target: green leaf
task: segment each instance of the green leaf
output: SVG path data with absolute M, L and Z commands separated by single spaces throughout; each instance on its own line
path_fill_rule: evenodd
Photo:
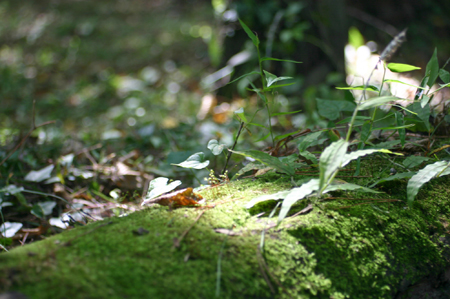
M 355 184 L 345 182 L 343 183 L 331 184 L 325 188 L 326 189 L 322 192 L 325 193 L 338 190 L 348 191 L 352 191 L 357 190 L 362 192 L 371 193 L 384 193 L 382 192 L 376 191 L 372 189 Z
M 199 152 L 194 154 L 189 157 L 184 161 L 178 164 L 171 164 L 173 165 L 185 168 L 196 169 L 201 169 L 206 168 L 209 164 L 209 160 L 205 160 L 205 155 L 203 152 Z
M 399 100 L 399 98 L 391 96 L 385 96 L 381 97 L 377 97 L 371 98 L 363 102 L 358 106 L 358 110 L 360 111 L 365 110 L 376 107 L 381 106 L 389 102 Z
M 10 222 L 4 222 L 0 227 L 0 235 L 1 235 L 6 238 L 11 238 L 21 229 L 23 225 L 22 223 Z
M 347 101 L 328 100 L 324 100 L 317 98 L 316 99 L 318 110 L 319 115 L 326 118 L 330 120 L 335 120 L 340 117 L 340 112 L 343 111 L 352 111 L 356 108 L 355 104 Z
M 443 69 L 440 69 L 439 72 L 439 76 L 442 81 L 446 84 L 448 84 L 450 81 L 450 73 L 447 71 Z
M 268 57 L 264 57 L 260 59 L 262 60 L 260 61 L 278 61 L 282 62 L 299 63 L 303 63 L 301 62 L 292 60 L 280 59 Z
M 277 200 L 285 198 L 290 192 L 290 190 L 284 190 L 286 191 L 282 191 L 275 193 L 271 194 L 267 194 L 256 197 L 250 200 L 245 206 L 248 209 L 252 208 L 254 206 L 260 202 L 271 200 Z
M 356 116 L 355 119 L 355 121 L 361 121 L 370 120 L 373 118 L 366 116 Z M 348 117 L 340 121 L 336 122 L 336 124 L 350 123 L 349 122 L 351 121 L 352 117 Z
M 410 124 L 406 125 L 402 125 L 396 126 L 386 127 L 374 128 L 377 130 L 394 130 L 403 129 L 415 126 L 415 124 Z
M 398 73 L 411 71 L 420 69 L 422 68 L 411 65 L 399 63 L 389 63 L 387 66 L 387 68 L 393 72 L 394 72 Z
M 430 88 L 433 86 L 439 74 L 439 66 L 437 56 L 437 48 L 435 48 L 434 52 L 426 67 L 426 69 L 425 76 L 429 78 L 427 84 Z
M 426 161 L 429 161 L 430 159 L 429 157 L 415 156 L 409 156 L 403 161 L 403 165 L 408 169 L 413 168 L 421 164 Z
M 37 182 L 41 182 L 51 177 L 51 173 L 54 168 L 54 165 L 48 165 L 48 166 L 41 169 L 37 171 L 31 171 L 26 175 L 24 179 L 27 181 Z
M 392 79 L 387 79 L 383 81 L 386 83 L 399 83 L 401 84 L 410 86 L 414 87 L 418 89 L 426 89 L 423 87 L 419 86 L 403 82 L 403 81 Z
M 258 49 L 259 45 L 259 40 L 258 38 L 250 29 L 240 18 L 239 21 L 244 30 L 252 41 L 256 48 L 257 47 Z
M 450 162 L 446 161 L 438 161 L 438 162 L 428 165 L 424 168 L 418 171 L 418 173 L 413 176 L 408 182 L 407 187 L 407 196 L 408 204 L 411 206 L 420 188 L 426 183 L 437 176 L 446 175 L 450 174 Z
M 379 91 L 378 87 L 377 87 L 373 85 L 365 86 L 366 85 L 361 85 L 359 86 L 341 87 L 336 87 L 336 89 L 343 90 L 362 90 L 378 92 Z
M 287 174 L 292 176 L 295 174 L 295 170 L 290 166 L 283 163 L 277 158 L 263 152 L 255 150 L 250 150 L 246 151 L 232 151 L 232 152 L 243 156 L 252 158 L 258 161 L 279 171 Z
M 396 122 L 398 126 L 402 126 L 404 123 L 404 115 L 399 111 L 398 110 L 395 114 Z M 398 131 L 402 147 L 405 145 L 406 137 L 406 132 L 405 128 L 399 128 Z
M 390 154 L 403 155 L 401 154 L 394 153 L 386 149 L 364 149 L 362 150 L 355 151 L 344 155 L 341 167 L 343 167 L 353 160 L 357 159 L 364 156 L 372 154 L 378 152 Z
M 362 125 L 361 129 L 360 138 L 361 142 L 366 143 L 367 140 L 371 134 L 371 123 L 368 121 Z
M 253 71 L 249 73 L 247 73 L 233 80 L 226 84 L 228 85 L 233 83 L 245 77 L 253 75 L 258 75 L 259 77 L 260 73 L 259 72 Z
M 302 139 L 298 145 L 298 148 L 299 152 L 304 152 L 313 142 L 318 140 L 323 131 L 317 131 L 319 132 L 314 132 L 307 135 Z
M 301 112 L 303 110 L 296 110 L 298 111 L 284 112 L 276 113 L 272 114 L 272 116 L 285 115 L 293 114 Z
M 144 200 L 141 205 L 143 205 L 149 201 L 165 193 L 167 193 L 173 190 L 178 186 L 182 184 L 182 182 L 178 180 L 174 181 L 169 184 L 166 183 L 170 180 L 169 179 L 164 177 L 159 177 L 152 180 L 149 185 L 146 197 L 145 196 Z
M 429 103 L 430 99 L 430 97 L 428 97 L 428 96 L 424 94 L 422 97 L 421 101 L 420 102 L 421 108 L 423 108 Z
M 219 144 L 217 140 L 216 140 L 213 139 L 208 142 L 207 148 L 211 150 L 213 154 L 217 156 L 217 155 L 221 154 L 226 147 L 226 145 L 224 144 Z
M 416 102 L 409 106 L 408 107 L 411 111 L 416 113 L 417 117 L 424 123 L 428 131 L 430 131 L 430 124 L 429 120 L 431 113 L 430 109 L 429 104 L 427 104 L 423 107 L 422 108 L 421 103 L 417 102 Z
M 381 179 L 376 182 L 369 187 L 372 188 L 377 184 L 389 181 L 402 179 L 407 178 L 411 178 L 414 174 L 415 176 L 416 172 L 406 172 L 404 173 L 398 173 L 394 175 L 384 178 Z
M 295 84 L 297 83 L 294 82 L 290 83 L 276 85 L 272 85 L 269 87 L 264 88 L 263 91 L 269 91 L 273 89 L 279 88 L 287 86 L 290 86 Z M 283 77 L 281 78 L 292 79 L 289 77 Z
M 279 214 L 278 223 L 279 223 L 285 218 L 293 204 L 311 194 L 319 189 L 319 179 L 311 179 L 310 181 L 297 188 L 291 189 L 283 201 L 281 209 Z
M 56 206 L 56 202 L 52 201 L 48 201 L 44 202 L 40 202 L 36 204 L 34 204 L 32 208 L 31 213 L 39 218 L 43 219 L 44 218 L 52 213 L 53 208 Z
M 23 191 L 25 189 L 22 187 L 18 187 L 15 185 L 9 185 L 0 189 L 0 192 L 3 193 L 8 193 L 12 195 L 14 195 Z
M 304 150 L 306 151 L 303 151 L 299 152 L 299 155 L 302 156 L 308 160 L 309 160 L 314 164 L 318 164 L 318 161 L 314 154 L 310 153 L 311 152 Z
M 284 80 L 293 79 L 292 77 L 278 77 L 275 75 L 268 72 L 264 70 L 262 71 L 264 72 L 266 79 L 267 83 L 267 87 L 269 87 L 276 82 Z
M 327 147 L 322 153 L 319 160 L 320 177 L 319 190 L 322 190 L 326 184 L 328 184 L 333 174 L 342 166 L 342 162 L 344 161 L 349 143 L 346 141 L 341 139 L 341 140 L 334 142 Z
M 244 113 L 244 110 L 241 106 L 241 108 L 235 111 L 234 110 L 234 114 L 238 115 L 238 116 L 242 122 L 246 123 L 248 122 L 246 117 Z

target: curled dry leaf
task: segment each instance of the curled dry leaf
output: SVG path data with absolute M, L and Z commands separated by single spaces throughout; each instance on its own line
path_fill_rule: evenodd
M 203 198 L 202 196 L 193 192 L 193 188 L 188 188 L 169 193 L 158 197 L 145 203 L 156 203 L 165 206 L 176 207 L 189 206 L 193 206 L 198 204 Z

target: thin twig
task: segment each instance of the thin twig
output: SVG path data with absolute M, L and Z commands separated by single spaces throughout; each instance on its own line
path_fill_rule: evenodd
M 181 242 L 184 238 L 189 232 L 200 218 L 205 212 L 205 210 L 203 210 L 197 217 L 194 221 L 190 226 L 190 227 L 183 232 L 180 236 L 179 238 L 174 238 L 174 244 L 173 248 L 177 248 L 180 247 Z
M 222 175 L 224 175 L 226 171 L 227 166 L 232 154 L 232 152 L 234 149 L 237 143 L 239 137 L 243 128 L 245 123 L 243 122 L 241 122 L 240 125 L 238 132 L 236 136 L 235 141 L 231 149 L 228 154 L 224 168 L 222 172 Z

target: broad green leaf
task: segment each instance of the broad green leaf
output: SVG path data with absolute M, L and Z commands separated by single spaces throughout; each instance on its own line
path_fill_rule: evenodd
M 423 107 L 421 107 L 421 103 L 417 102 L 416 102 L 411 105 L 407 107 L 413 112 L 417 113 L 417 117 L 424 123 L 428 131 L 430 130 L 430 124 L 429 120 L 431 112 L 430 109 L 429 104 L 427 104 Z
M 359 85 L 359 86 L 341 87 L 336 87 L 336 89 L 343 90 L 362 90 L 378 92 L 379 91 L 378 87 L 377 87 L 373 85 L 366 86 L 364 85 Z
M 211 150 L 213 154 L 217 156 L 217 155 L 221 154 L 226 147 L 226 145 L 224 144 L 219 144 L 217 140 L 216 140 L 213 139 L 208 142 L 207 148 Z
M 428 96 L 424 94 L 422 97 L 421 101 L 420 102 L 421 108 L 423 108 L 429 103 L 430 99 L 430 97 L 428 97 Z
M 397 83 L 410 86 L 420 89 L 426 89 L 423 87 L 419 86 L 403 82 L 403 81 L 392 79 L 387 79 L 383 81 L 386 83 Z
M 361 111 L 361 110 L 365 110 L 376 107 L 381 106 L 389 102 L 399 100 L 399 98 L 391 96 L 384 96 L 382 97 L 377 97 L 371 98 L 363 102 L 358 106 L 358 110 Z
M 12 195 L 14 195 L 23 191 L 25 189 L 22 187 L 18 187 L 15 185 L 9 185 L 7 186 L 6 186 L 1 189 L 0 190 L 1 193 L 8 193 Z
M 233 83 L 245 77 L 253 75 L 258 75 L 259 77 L 260 73 L 256 71 L 251 71 L 253 72 L 247 73 L 233 80 L 226 84 L 228 85 Z
M 369 193 L 383 193 L 372 189 L 355 184 L 344 182 L 346 183 L 332 184 L 328 185 L 323 192 L 323 193 L 327 193 L 333 191 L 339 190 L 350 191 L 358 190 L 359 191 Z
M 286 191 L 282 191 L 275 193 L 271 194 L 267 194 L 256 197 L 250 200 L 245 206 L 247 209 L 251 208 L 260 202 L 271 200 L 277 200 L 285 198 L 290 192 L 290 190 L 284 190 Z
M 331 177 L 342 165 L 343 160 L 344 161 L 349 143 L 346 141 L 341 139 L 341 140 L 334 142 L 327 147 L 322 153 L 319 160 L 320 177 L 319 190 L 322 190 L 326 184 L 328 184 Z
M 258 38 L 250 29 L 240 18 L 239 21 L 244 30 L 252 41 L 256 48 L 257 47 L 258 49 L 259 45 L 259 40 Z
M 446 84 L 448 84 L 450 81 L 450 73 L 447 71 L 443 69 L 440 69 L 439 74 L 440 79 Z
M 303 110 L 296 110 L 298 111 L 284 112 L 276 113 L 272 114 L 272 116 L 285 115 L 287 115 L 301 112 Z
M 339 118 L 340 114 L 340 112 L 345 111 L 354 111 L 355 107 L 356 107 L 355 104 L 347 101 L 328 100 L 324 100 L 317 98 L 316 101 L 319 115 L 326 118 L 330 120 L 335 120 Z
M 415 156 L 409 156 L 403 161 L 403 165 L 408 169 L 413 168 L 421 164 L 426 161 L 429 161 L 430 159 L 429 157 Z
M 287 165 L 280 161 L 279 159 L 268 154 L 260 151 L 254 150 L 249 150 L 247 151 L 231 151 L 234 153 L 248 157 L 252 158 L 266 165 L 274 168 L 279 171 L 287 174 L 292 176 L 295 174 L 295 170 L 289 165 Z
M 268 57 L 264 57 L 260 59 L 262 60 L 260 61 L 278 61 L 282 62 L 299 63 L 303 63 L 301 62 L 292 60 L 280 59 Z
M 275 75 L 268 72 L 264 70 L 263 72 L 264 72 L 266 79 L 267 83 L 267 87 L 269 87 L 276 82 L 284 80 L 293 79 L 292 77 L 278 77 Z
M 311 194 L 319 189 L 319 179 L 311 179 L 310 181 L 297 188 L 291 189 L 283 201 L 281 209 L 279 214 L 278 223 L 279 223 L 285 218 L 293 204 Z
M 41 182 L 51 177 L 51 173 L 54 168 L 54 165 L 49 165 L 37 171 L 31 171 L 26 175 L 24 179 L 27 181 L 37 182 Z
M 146 197 L 145 196 L 144 200 L 141 205 L 143 205 L 149 201 L 165 193 L 167 193 L 173 190 L 178 186 L 182 184 L 182 182 L 178 180 L 174 181 L 169 184 L 167 184 L 169 180 L 168 178 L 163 177 L 159 177 L 152 180 L 149 185 Z
M 308 160 L 309 160 L 314 164 L 318 164 L 318 161 L 314 154 L 310 153 L 311 152 L 304 150 L 306 151 L 303 151 L 299 152 L 299 155 L 302 156 Z
M 389 181 L 401 179 L 410 178 L 417 173 L 415 172 L 406 172 L 404 173 L 398 173 L 394 175 L 384 178 L 381 179 L 371 185 L 370 188 L 372 188 L 377 184 Z
M 234 114 L 238 115 L 238 116 L 242 122 L 246 123 L 248 122 L 246 117 L 244 113 L 244 110 L 241 106 L 241 108 L 235 111 L 234 110 Z
M 434 84 L 439 74 L 439 66 L 437 56 L 437 48 L 435 48 L 434 52 L 426 67 L 426 69 L 425 76 L 429 78 L 427 82 L 427 85 L 431 88 Z
M 307 135 L 302 139 L 298 145 L 298 148 L 299 152 L 304 152 L 313 142 L 318 140 L 323 131 L 317 131 L 319 132 L 314 132 Z
M 239 170 L 236 174 L 236 176 L 239 176 L 249 171 L 256 170 L 264 169 L 268 167 L 268 166 L 264 164 L 257 161 L 255 161 L 249 163 Z
M 420 69 L 422 68 L 411 65 L 399 63 L 389 63 L 387 66 L 387 68 L 393 72 L 394 72 L 398 73 L 411 71 Z
M 407 196 L 408 204 L 411 206 L 420 188 L 426 183 L 432 179 L 439 175 L 441 176 L 450 174 L 450 162 L 446 161 L 438 161 L 438 162 L 428 165 L 424 168 L 420 170 L 408 181 L 407 188 Z
M 189 157 L 184 161 L 178 164 L 171 164 L 173 165 L 185 168 L 202 169 L 208 166 L 209 164 L 209 160 L 205 160 L 205 155 L 203 152 L 199 152 L 194 154 Z
M 386 149 L 364 149 L 362 150 L 355 151 L 344 155 L 341 167 L 343 167 L 353 160 L 357 159 L 364 156 L 372 154 L 378 152 L 390 154 L 403 155 L 401 154 L 394 153 Z
M 361 142 L 366 143 L 367 139 L 370 137 L 371 133 L 371 123 L 368 121 L 362 125 L 361 130 L 360 136 Z
M 356 116 L 355 119 L 355 121 L 360 121 L 371 120 L 371 117 L 365 116 Z M 336 124 L 350 123 L 349 122 L 351 121 L 352 117 L 348 117 L 340 121 L 336 122 Z
M 48 202 L 40 202 L 36 204 L 34 204 L 32 208 L 31 213 L 39 218 L 44 218 L 52 213 L 53 208 L 56 206 L 56 202 L 50 201 L 46 201 Z
M 22 223 L 10 222 L 4 222 L 0 227 L 0 235 L 1 235 L 6 238 L 11 238 L 21 229 L 23 225 Z

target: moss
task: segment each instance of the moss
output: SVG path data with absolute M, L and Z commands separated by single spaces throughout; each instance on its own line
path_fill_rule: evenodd
M 179 248 L 174 248 L 174 238 L 178 238 L 192 225 L 202 209 L 178 209 L 171 211 L 164 207 L 153 206 L 125 217 L 109 219 L 71 230 L 36 243 L 18 248 L 0 255 L 0 290 L 18 290 L 34 298 L 215 298 L 218 260 L 221 254 L 220 298 L 391 298 L 398 291 L 426 276 L 437 275 L 449 264 L 449 250 L 444 241 L 448 236 L 447 226 L 450 221 L 450 210 L 447 197 L 449 179 L 443 178 L 434 181 L 422 189 L 412 209 L 406 208 L 405 202 L 379 203 L 373 201 L 369 204 L 355 205 L 354 199 L 366 196 L 359 193 L 339 194 L 349 199 L 319 201 L 310 214 L 287 218 L 277 227 L 276 220 L 266 218 L 274 206 L 274 202 L 260 203 L 252 212 L 244 208 L 246 202 L 256 196 L 289 188 L 289 180 L 279 179 L 276 183 L 262 180 L 243 180 L 207 190 L 202 193 L 209 205 L 217 204 L 215 208 L 207 209 L 184 238 Z M 265 229 L 263 263 L 258 257 L 261 235 Z M 232 229 L 238 236 L 228 236 L 214 232 L 216 228 Z M 132 232 L 140 227 L 149 230 L 148 234 L 139 236 Z M 405 191 L 394 190 L 395 196 L 405 196 Z M 307 204 L 306 200 L 297 206 L 297 210 Z M 257 216 L 260 211 L 266 211 L 265 215 Z M 384 194 L 376 196 L 393 198 Z

